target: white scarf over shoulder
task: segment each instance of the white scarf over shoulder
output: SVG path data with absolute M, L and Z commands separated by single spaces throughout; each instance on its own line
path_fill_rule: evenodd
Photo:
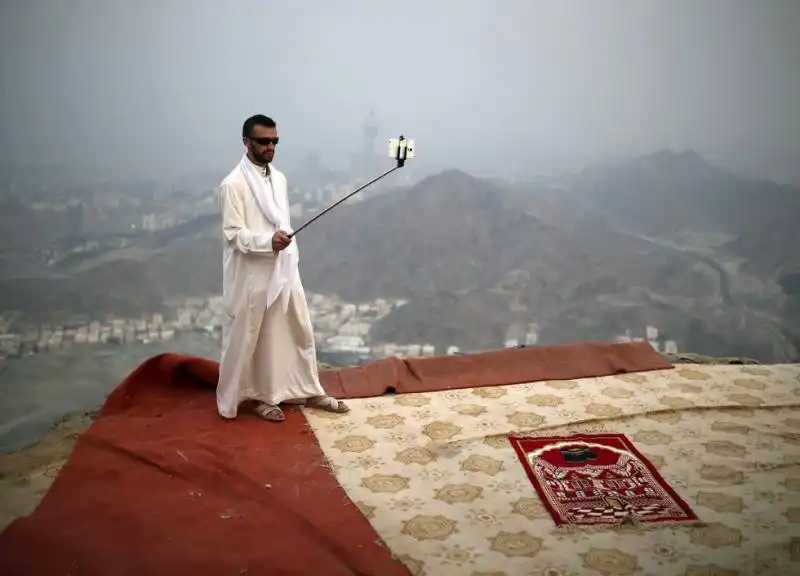
M 277 230 L 281 230 L 287 233 L 292 233 L 286 187 L 283 178 L 273 178 L 270 174 L 266 179 L 245 154 L 240 162 L 239 166 L 249 187 L 252 192 L 263 215 Z M 267 291 L 267 307 L 271 306 L 281 295 L 284 314 L 288 309 L 290 290 L 284 290 L 294 279 L 298 269 L 299 253 L 294 240 L 287 248 L 278 253 Z M 278 187 L 279 197 L 276 197 L 276 183 Z

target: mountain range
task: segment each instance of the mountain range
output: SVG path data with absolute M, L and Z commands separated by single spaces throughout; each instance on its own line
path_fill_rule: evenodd
M 607 340 L 628 330 L 643 331 L 646 325 L 657 326 L 665 339 L 674 339 L 682 349 L 709 355 L 745 355 L 765 361 L 797 360 L 800 343 L 800 243 L 793 240 L 800 217 L 800 190 L 771 182 L 736 177 L 716 168 L 691 151 L 678 153 L 665 151 L 583 172 L 553 185 L 491 183 L 452 169 L 428 178 L 415 186 L 340 206 L 298 235 L 304 284 L 310 291 L 335 294 L 354 303 L 378 297 L 402 298 L 409 301 L 373 326 L 372 340 L 421 343 L 477 349 L 501 346 L 508 332 L 536 322 L 541 344 L 579 340 Z M 96 312 L 157 305 L 166 298 L 219 292 L 221 276 L 219 225 L 217 217 L 204 217 L 172 230 L 138 236 L 124 245 L 50 264 L 34 279 L 0 278 L 0 298 L 5 308 Z
M 738 178 L 712 167 L 694 152 L 661 152 L 577 175 L 561 188 L 528 186 L 502 187 L 451 170 L 430 178 L 411 189 L 339 209 L 300 237 L 305 282 L 316 291 L 334 293 L 355 301 L 382 296 L 401 297 L 411 302 L 376 324 L 371 335 L 377 340 L 423 342 L 481 348 L 497 345 L 512 324 L 538 323 L 541 343 L 589 339 L 607 340 L 630 329 L 642 331 L 647 324 L 659 327 L 663 336 L 699 353 L 748 355 L 763 359 L 793 359 L 798 355 L 797 316 L 791 314 L 792 300 L 781 285 L 784 277 L 800 271 L 800 243 L 793 240 L 800 217 L 800 190 L 763 181 Z

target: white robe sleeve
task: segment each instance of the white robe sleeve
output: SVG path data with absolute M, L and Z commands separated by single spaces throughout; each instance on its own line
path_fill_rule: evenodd
M 227 242 L 244 254 L 268 256 L 275 256 L 272 244 L 272 235 L 265 233 L 257 233 L 247 227 L 245 221 L 243 204 L 235 187 L 228 184 L 220 185 L 219 194 L 223 224 L 223 233 Z

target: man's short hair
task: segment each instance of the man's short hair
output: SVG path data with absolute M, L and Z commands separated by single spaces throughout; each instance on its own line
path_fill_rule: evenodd
M 242 132 L 242 137 L 248 138 L 251 137 L 253 129 L 257 126 L 262 126 L 266 128 L 275 128 L 276 124 L 273 119 L 264 115 L 259 114 L 250 117 L 244 122 Z

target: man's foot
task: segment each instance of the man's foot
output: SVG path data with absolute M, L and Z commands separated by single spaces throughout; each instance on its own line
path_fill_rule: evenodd
M 265 403 L 258 403 L 253 409 L 255 414 L 265 420 L 272 422 L 281 422 L 285 420 L 285 416 L 280 408 L 281 407 L 269 405 Z
M 319 396 L 315 397 L 309 398 L 306 401 L 306 407 L 317 408 L 330 412 L 339 413 L 344 413 L 349 412 L 350 408 L 345 403 L 330 396 Z

